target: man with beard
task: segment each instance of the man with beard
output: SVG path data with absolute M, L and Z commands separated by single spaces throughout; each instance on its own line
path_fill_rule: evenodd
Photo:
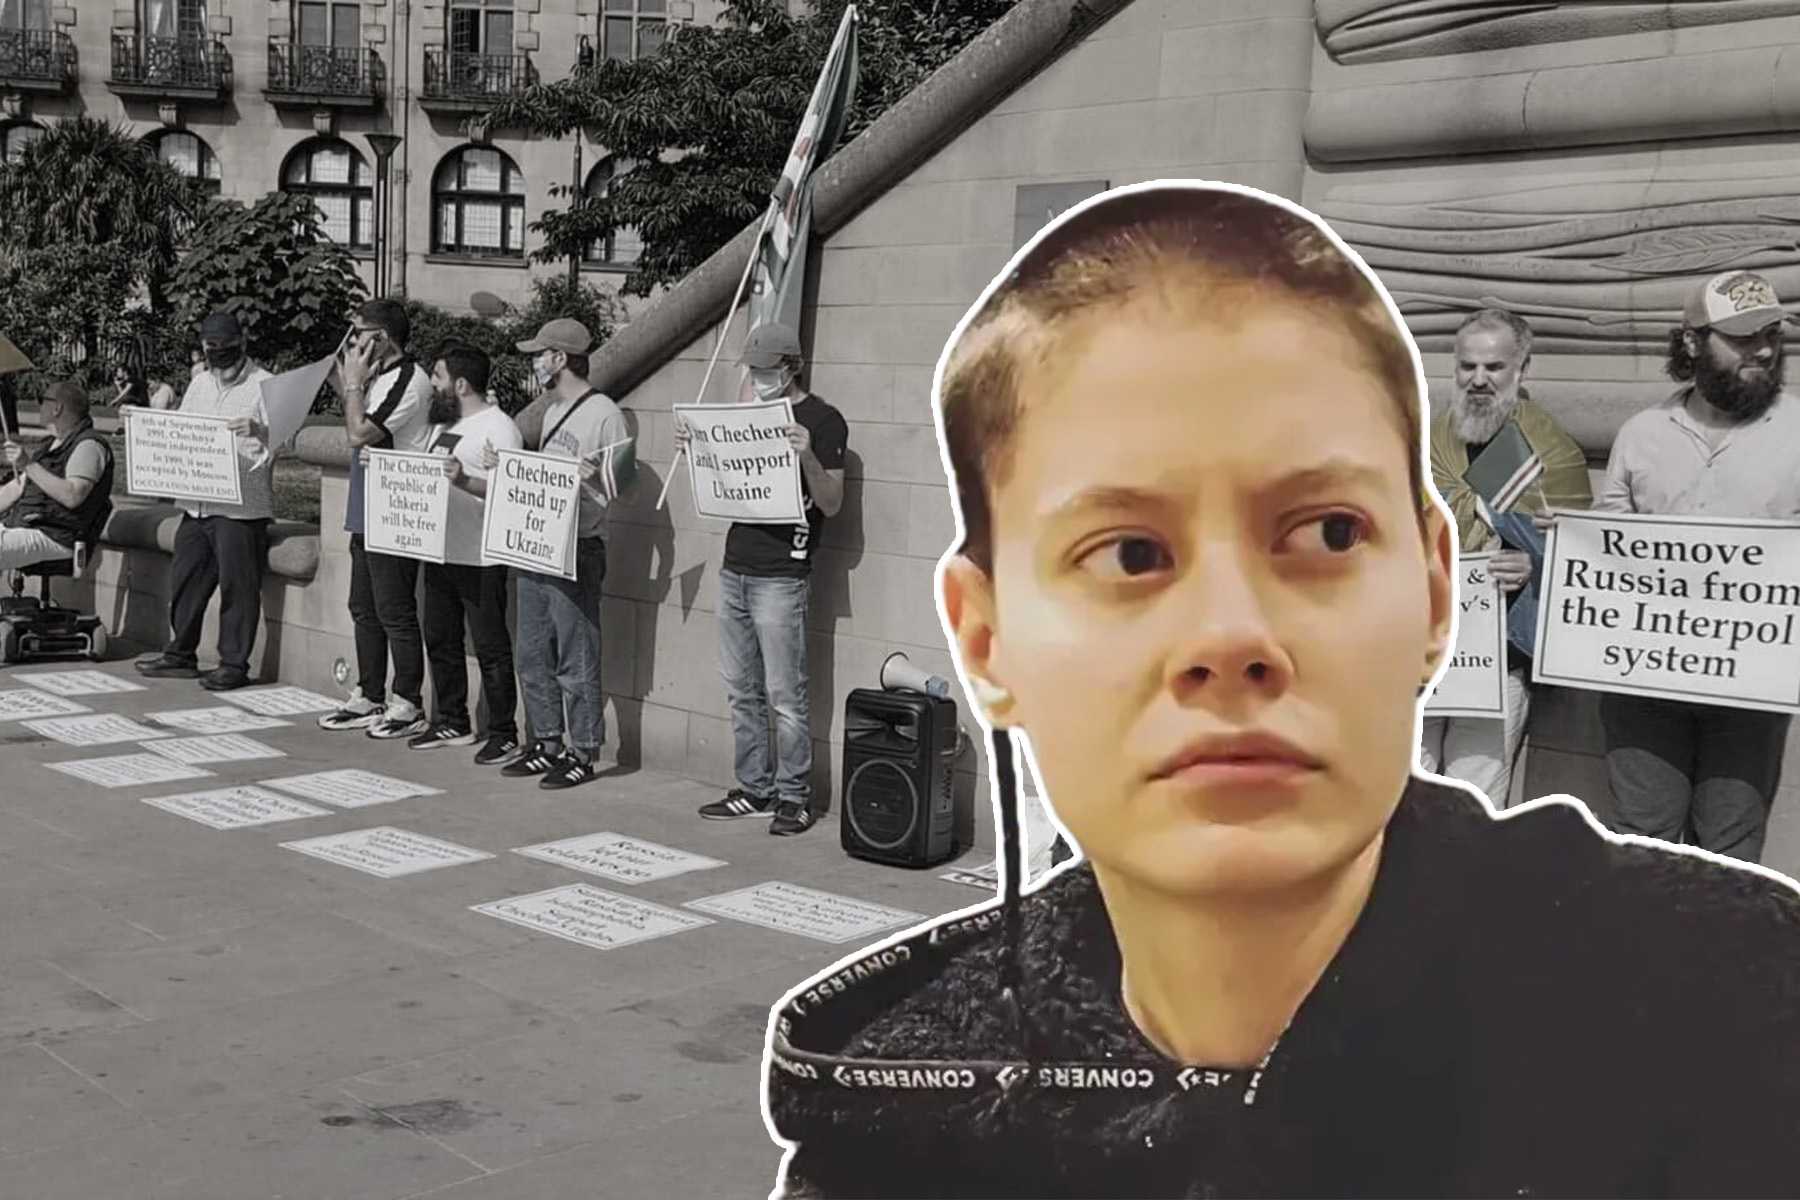
M 1455 515 L 1462 554 L 1495 551 L 1489 562 L 1490 576 L 1498 583 L 1509 607 L 1532 577 L 1532 560 L 1522 549 L 1504 548 L 1498 535 L 1484 517 L 1464 473 L 1510 420 L 1545 465 L 1539 487 L 1527 491 L 1514 510 L 1542 514 L 1546 507 L 1587 509 L 1592 499 L 1584 452 L 1542 407 L 1529 399 L 1522 385 L 1531 361 L 1532 329 L 1522 317 L 1491 307 L 1472 314 L 1456 333 L 1451 404 L 1432 420 L 1430 456 L 1434 483 Z M 1422 722 L 1421 760 L 1427 770 L 1470 783 L 1487 794 L 1496 809 L 1505 809 L 1529 711 L 1529 655 L 1508 642 L 1504 719 L 1434 717 Z
M 1671 332 L 1666 372 L 1683 386 L 1662 403 L 1624 422 L 1613 446 L 1597 511 L 1793 521 L 1800 513 L 1800 400 L 1783 390 L 1786 313 L 1769 281 L 1754 273 L 1735 271 L 1718 274 L 1693 291 L 1685 305 L 1682 325 Z M 1779 782 L 1789 715 L 1780 713 L 1605 693 L 1600 700 L 1618 830 L 1679 842 L 1684 835 L 1701 848 L 1755 863 L 1761 856 L 1769 810 Z

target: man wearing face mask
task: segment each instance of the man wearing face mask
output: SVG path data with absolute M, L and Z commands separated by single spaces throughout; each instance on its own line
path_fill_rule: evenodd
M 248 669 L 261 611 L 261 586 L 267 563 L 268 527 L 272 518 L 272 470 L 275 457 L 260 385 L 270 374 L 247 356 L 243 329 L 234 314 L 222 311 L 206 317 L 199 330 L 207 369 L 191 380 L 178 411 L 226 416 L 236 439 L 242 502 L 236 505 L 180 501 L 184 516 L 176 534 L 172 567 L 171 638 L 162 654 L 137 663 L 140 673 L 157 678 L 199 678 L 202 686 L 213 691 L 236 689 L 251 682 Z M 197 669 L 197 649 L 207 608 L 215 591 L 220 595 L 218 667 L 202 675 Z
M 4 461 L 14 476 L 0 487 L 0 573 L 36 563 L 72 558 L 76 541 L 96 535 L 110 511 L 114 461 L 108 439 L 94 431 L 87 394 L 73 381 L 61 381 L 49 387 L 39 408 L 40 420 L 52 428 L 53 440 L 35 455 L 10 439 L 4 444 Z
M 517 569 L 516 664 L 535 743 L 500 770 L 510 777 L 540 776 L 540 788 L 562 790 L 595 778 L 595 763 L 604 739 L 600 612 L 606 563 L 604 535 L 607 509 L 636 476 L 635 440 L 618 405 L 588 383 L 589 355 L 594 343 L 584 324 L 563 317 L 546 323 L 533 338 L 516 346 L 531 357 L 534 379 L 546 395 L 539 451 L 578 461 L 581 479 L 576 549 L 576 580 Z M 482 469 L 490 471 L 498 464 L 494 448 L 483 448 Z
M 801 833 L 812 827 L 812 761 L 806 632 L 811 563 L 825 519 L 837 513 L 843 504 L 847 425 L 839 410 L 799 385 L 802 349 L 796 330 L 781 323 L 765 323 L 750 330 L 740 362 L 749 368 L 753 394 L 758 401 L 791 400 L 794 421 L 786 433 L 801 466 L 806 522 L 797 526 L 735 523 L 729 528 L 720 576 L 720 662 L 732 716 L 736 788 L 698 810 L 703 818 L 720 820 L 771 816 L 770 832 L 781 837 Z M 676 447 L 686 450 L 691 432 L 679 415 L 676 422 Z M 770 760 L 769 710 L 775 714 L 774 760 Z
M 1717 274 L 1690 293 L 1680 326 L 1671 332 L 1666 372 L 1682 386 L 1662 403 L 1624 422 L 1612 449 L 1597 511 L 1794 521 L 1800 514 L 1800 399 L 1784 389 L 1784 339 L 1788 317 L 1769 281 L 1748 271 Z M 1700 848 L 1754 863 L 1761 857 L 1769 811 L 1779 782 L 1789 718 L 1788 714 L 1606 693 L 1600 703 L 1618 830 L 1679 842 L 1685 835 Z
M 359 674 L 358 686 L 342 707 L 319 718 L 318 725 L 329 730 L 364 729 L 369 737 L 381 739 L 411 738 L 427 729 L 422 707 L 424 656 L 417 599 L 420 560 L 366 550 L 364 542 L 364 449 L 424 452 L 432 432 L 432 389 L 428 373 L 406 353 L 411 324 L 403 305 L 385 298 L 365 302 L 354 315 L 349 342 L 335 372 L 335 385 L 343 400 L 345 427 L 352 454 L 344 527 L 350 533 L 351 571 L 349 602 Z M 388 687 L 387 673 L 390 656 L 393 666 L 392 686 Z

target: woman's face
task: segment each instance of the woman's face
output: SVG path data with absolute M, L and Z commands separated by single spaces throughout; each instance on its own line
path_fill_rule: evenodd
M 1348 334 L 1292 305 L 1266 301 L 1239 312 L 1234 326 L 1141 304 L 1103 312 L 1078 327 L 1054 356 L 1022 379 L 1023 416 L 1001 477 L 990 481 L 995 537 L 992 579 L 963 559 L 945 569 L 945 600 L 966 666 L 1011 697 L 989 711 L 1026 731 L 1056 812 L 1098 868 L 1164 891 L 1192 894 L 1261 891 L 1301 882 L 1354 859 L 1389 819 L 1414 759 L 1416 694 L 1439 658 L 1451 628 L 1450 540 L 1434 505 L 1421 540 L 1398 413 Z

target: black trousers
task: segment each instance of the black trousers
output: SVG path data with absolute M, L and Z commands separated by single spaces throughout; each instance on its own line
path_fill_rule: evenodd
M 165 651 L 168 655 L 194 664 L 207 608 L 215 591 L 220 595 L 219 652 L 220 665 L 247 671 L 261 613 L 261 586 L 266 569 L 269 521 L 185 515 L 176 533 L 173 558 L 174 591 L 171 606 L 172 637 Z
M 465 621 L 473 641 L 482 679 L 482 695 L 489 714 L 488 736 L 517 737 L 517 691 L 511 638 L 507 629 L 508 575 L 506 567 L 424 563 L 424 584 L 423 625 L 435 699 L 436 721 L 472 729 L 468 709 L 464 629 Z
M 387 670 L 390 656 L 393 664 L 392 692 L 416 705 L 421 703 L 424 668 L 423 649 L 416 597 L 420 562 L 416 559 L 368 551 L 360 534 L 351 536 L 351 584 L 349 601 L 362 695 L 373 703 L 382 704 L 387 694 Z

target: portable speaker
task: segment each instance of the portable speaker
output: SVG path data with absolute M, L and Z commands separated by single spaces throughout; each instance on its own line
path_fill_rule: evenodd
M 956 808 L 952 775 L 959 745 L 956 702 L 911 691 L 855 689 L 846 698 L 841 844 L 850 856 L 893 865 L 928 868 L 955 855 Z

